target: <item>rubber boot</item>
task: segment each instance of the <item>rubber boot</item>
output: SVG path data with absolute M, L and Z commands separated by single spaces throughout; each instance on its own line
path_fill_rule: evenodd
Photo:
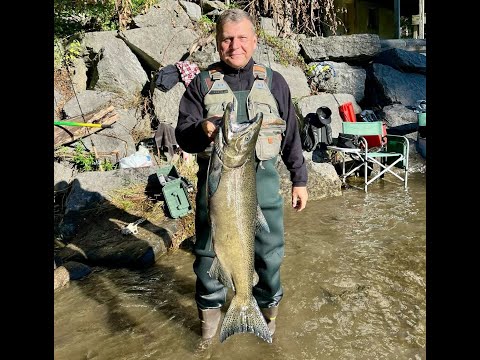
M 214 337 L 217 331 L 220 321 L 221 316 L 221 312 L 220 308 L 206 309 L 202 309 L 198 308 L 198 312 L 201 323 L 202 340 L 210 339 Z
M 272 336 L 275 332 L 276 326 L 276 319 L 278 312 L 278 306 L 274 307 L 266 308 L 260 308 L 261 311 L 266 321 L 270 331 L 270 332 Z

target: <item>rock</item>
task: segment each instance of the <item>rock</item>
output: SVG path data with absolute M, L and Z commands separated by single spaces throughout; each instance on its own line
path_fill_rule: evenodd
M 69 276 L 70 280 L 77 280 L 82 278 L 86 276 L 92 272 L 90 271 L 92 271 L 90 267 L 82 263 L 73 261 L 68 261 L 61 266 L 65 268 L 66 268 L 69 273 Z
M 54 271 L 54 290 L 64 286 L 68 283 L 70 279 L 68 270 L 63 266 L 59 266 L 61 267 L 57 267 Z

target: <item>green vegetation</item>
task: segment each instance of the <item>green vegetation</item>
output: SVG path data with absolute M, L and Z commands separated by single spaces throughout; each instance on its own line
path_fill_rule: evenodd
M 119 30 L 119 16 L 125 16 L 130 18 L 142 13 L 158 1 L 154 0 L 54 0 L 54 31 L 55 37 L 61 38 L 65 38 L 75 34 L 91 31 L 96 31 Z
M 60 40 L 56 39 L 54 39 L 54 69 L 60 69 L 63 65 L 63 58 L 64 52 L 63 47 Z
M 272 47 L 280 63 L 285 66 L 289 65 L 298 66 L 306 71 L 307 66 L 303 58 L 293 49 L 289 45 L 286 40 L 281 38 L 266 34 L 264 30 L 257 30 L 257 36 L 265 41 L 266 44 Z
M 113 170 L 117 168 L 118 167 L 114 164 L 108 159 L 104 159 L 102 160 L 101 161 L 101 165 L 103 169 L 103 171 L 108 171 Z
M 115 0 L 86 1 L 78 0 L 54 0 L 54 31 L 55 37 L 61 38 L 65 38 L 75 34 L 88 31 L 115 30 L 118 25 L 115 21 L 116 14 L 115 9 Z
M 121 23 L 123 27 L 128 28 L 132 18 L 133 17 L 144 12 L 157 2 L 156 0 L 54 0 L 54 65 L 55 69 L 60 68 L 64 57 L 68 61 L 79 55 L 80 47 L 79 40 L 81 35 L 86 32 L 116 30 L 121 29 Z
M 206 15 L 202 15 L 200 19 L 198 21 L 198 25 L 201 31 L 205 34 L 209 34 L 215 31 L 215 22 L 207 16 Z
M 241 4 L 240 4 L 236 2 L 231 2 L 231 3 L 227 5 L 228 10 L 229 9 L 238 8 L 242 8 Z
M 66 65 L 68 66 L 73 64 L 73 60 L 81 56 L 84 50 L 79 40 L 75 39 L 66 42 L 65 45 L 58 39 L 54 39 L 54 69 L 59 69 Z
M 61 160 L 69 161 L 74 164 L 77 169 L 81 172 L 86 171 L 95 171 L 100 170 L 107 171 L 116 169 L 117 165 L 112 163 L 110 159 L 96 159 L 95 155 L 90 151 L 86 149 L 84 144 L 80 141 L 76 144 L 74 150 L 70 147 L 65 146 L 61 146 L 55 150 L 54 154 L 54 158 Z
M 81 171 L 93 171 L 96 160 L 94 154 L 84 149 L 84 145 L 80 142 L 75 146 L 73 161 L 77 168 Z

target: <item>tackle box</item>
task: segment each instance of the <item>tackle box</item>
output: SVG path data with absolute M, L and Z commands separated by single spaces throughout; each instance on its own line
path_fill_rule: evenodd
M 181 179 L 174 165 L 169 165 L 161 167 L 157 171 L 157 176 L 160 182 L 164 199 L 171 217 L 176 218 L 184 216 L 193 210 L 188 196 L 188 192 L 187 188 Z

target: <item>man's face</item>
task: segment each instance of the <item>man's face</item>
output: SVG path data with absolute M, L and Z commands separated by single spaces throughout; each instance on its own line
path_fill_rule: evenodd
M 252 56 L 257 46 L 257 38 L 255 33 L 252 28 L 252 25 L 248 19 L 244 19 L 238 22 L 228 22 L 224 24 L 222 33 L 218 37 L 217 45 L 220 58 L 230 66 L 237 69 L 245 66 Z

